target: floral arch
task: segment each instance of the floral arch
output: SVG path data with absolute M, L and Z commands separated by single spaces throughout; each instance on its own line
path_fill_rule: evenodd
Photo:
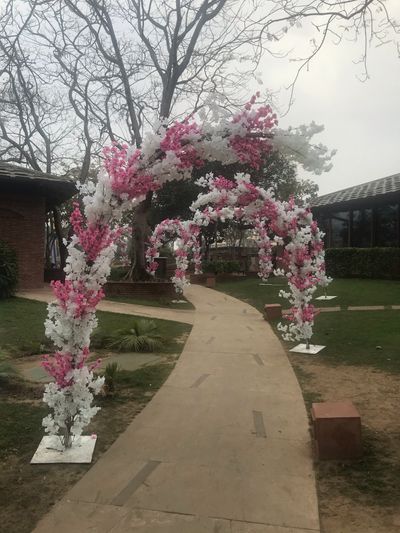
M 224 164 L 239 162 L 246 163 L 256 168 L 260 163 L 262 155 L 272 150 L 280 150 L 286 153 L 301 154 L 299 161 L 306 169 L 319 173 L 328 169 L 331 155 L 324 147 L 310 145 L 310 138 L 321 130 L 314 124 L 287 132 L 278 129 L 276 117 L 269 106 L 257 106 L 254 96 L 237 115 L 198 124 L 191 117 L 168 127 L 160 126 L 155 133 L 147 135 L 141 149 L 114 145 L 104 150 L 104 167 L 100 172 L 96 183 L 90 182 L 81 187 L 83 211 L 77 204 L 70 218 L 74 233 L 69 243 L 65 282 L 56 281 L 53 285 L 56 301 L 48 305 L 48 317 L 45 324 L 46 334 L 54 343 L 56 351 L 43 362 L 44 366 L 54 380 L 45 387 L 44 400 L 52 411 L 42 422 L 47 433 L 59 436 L 65 448 L 71 447 L 74 437 L 79 437 L 99 408 L 92 405 L 93 399 L 103 386 L 103 378 L 94 375 L 95 364 L 86 364 L 90 354 L 90 334 L 97 325 L 96 306 L 104 296 L 103 287 L 110 273 L 111 262 L 116 250 L 116 241 L 122 232 L 119 226 L 123 213 L 141 202 L 149 191 L 155 191 L 168 181 L 186 179 L 190 177 L 194 168 L 203 166 L 207 162 L 218 161 Z M 183 232 L 191 228 L 189 242 L 196 229 L 181 223 L 179 238 L 186 242 Z M 230 213 L 238 208 L 216 206 L 221 217 L 226 210 Z M 194 215 L 195 226 L 199 226 L 205 215 Z M 287 211 L 281 210 L 287 220 L 294 208 L 288 204 Z M 303 225 L 298 235 L 309 235 Z M 268 251 L 267 241 L 264 235 L 266 255 Z M 241 206 L 242 213 L 246 213 L 247 206 Z M 260 210 L 260 220 L 267 214 Z M 288 249 L 288 255 L 296 251 Z M 265 198 L 264 209 L 268 203 Z
M 313 220 L 310 209 L 297 206 L 294 201 L 284 202 L 276 199 L 272 190 L 265 190 L 252 184 L 249 175 L 236 174 L 233 181 L 221 176 L 215 177 L 210 174 L 196 182 L 207 190 L 200 194 L 190 208 L 194 211 L 193 220 L 184 222 L 176 221 L 177 225 L 183 224 L 192 232 L 193 240 L 198 240 L 201 228 L 215 221 L 236 220 L 242 221 L 252 226 L 256 232 L 259 260 L 259 275 L 262 280 L 266 281 L 273 270 L 272 253 L 273 246 L 280 245 L 284 249 L 280 258 L 281 268 L 274 271 L 278 274 L 285 274 L 288 281 L 289 292 L 281 291 L 281 295 L 287 297 L 291 305 L 290 312 L 287 316 L 290 324 L 278 326 L 286 340 L 305 340 L 308 346 L 311 337 L 316 311 L 310 300 L 318 285 L 325 286 L 328 280 L 326 276 L 323 246 L 323 234 Z M 164 227 L 162 222 L 156 229 L 151 239 L 148 254 L 154 260 L 157 255 L 157 248 L 153 245 L 162 238 Z M 181 292 L 183 284 L 182 279 L 188 267 L 188 260 L 184 264 L 180 263 L 172 280 L 177 290 Z M 165 227 L 169 229 L 172 222 L 168 220 Z M 186 248 L 182 247 L 182 254 L 186 254 Z M 195 249 L 200 251 L 200 243 Z M 199 258 L 196 267 L 199 271 Z M 155 269 L 149 268 L 154 275 Z M 154 262 L 149 264 L 154 268 Z
M 146 250 L 147 270 L 150 274 L 154 275 L 157 269 L 158 265 L 156 260 L 159 256 L 159 251 L 163 244 L 169 241 L 173 240 L 175 245 L 174 252 L 176 263 L 176 267 L 174 275 L 171 280 L 174 284 L 177 293 L 182 293 L 187 284 L 186 273 L 189 263 L 190 257 L 192 257 L 196 274 L 201 273 L 202 260 L 200 243 L 199 241 L 200 227 L 191 221 L 182 221 L 179 219 L 166 219 L 159 224 L 155 228 L 152 235 L 149 240 L 149 245 Z

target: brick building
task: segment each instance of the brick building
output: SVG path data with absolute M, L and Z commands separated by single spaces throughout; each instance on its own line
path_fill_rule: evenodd
M 72 181 L 67 179 L 45 174 L 29 169 L 8 164 L 0 161 L 0 239 L 9 244 L 17 253 L 19 272 L 19 288 L 24 289 L 42 287 L 44 279 L 45 257 L 45 229 L 47 213 L 71 197 L 76 193 L 76 188 Z

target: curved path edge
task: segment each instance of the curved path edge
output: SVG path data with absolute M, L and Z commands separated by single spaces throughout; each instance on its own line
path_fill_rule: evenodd
M 103 300 L 98 304 L 97 309 L 101 311 L 141 316 L 148 318 L 152 318 L 161 319 L 193 324 L 194 320 L 194 310 L 178 309 L 171 309 L 159 307 L 119 302 L 108 300 Z M 49 286 L 44 288 L 31 290 L 20 291 L 15 295 L 18 297 L 49 303 L 54 300 L 54 295 Z
M 195 306 L 194 325 L 178 363 L 168 379 L 152 400 L 101 458 L 36 527 L 35 533 L 95 532 L 100 533 L 299 533 L 320 531 L 319 517 L 308 422 L 301 391 L 285 352 L 271 328 L 254 308 L 225 294 L 198 286 L 191 286 L 185 294 Z

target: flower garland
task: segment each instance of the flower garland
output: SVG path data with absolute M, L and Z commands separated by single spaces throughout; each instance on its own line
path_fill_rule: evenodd
M 70 219 L 74 234 L 69 242 L 65 282 L 54 282 L 53 287 L 56 300 L 48 306 L 48 317 L 45 324 L 46 334 L 54 343 L 57 352 L 44 360 L 43 365 L 55 381 L 45 386 L 44 400 L 51 409 L 51 413 L 42 421 L 47 433 L 60 436 L 65 447 L 71 446 L 73 438 L 79 436 L 99 408 L 92 406 L 93 397 L 102 389 L 104 379 L 94 374 L 94 365 L 86 365 L 90 354 L 90 334 L 97 325 L 96 306 L 104 295 L 102 288 L 110 274 L 111 262 L 116 250 L 121 231 L 118 227 L 122 214 L 140 203 L 149 191 L 155 191 L 167 181 L 185 179 L 191 176 L 193 169 L 207 162 L 217 161 L 226 164 L 244 161 L 255 168 L 259 166 L 263 154 L 288 142 L 282 134 L 274 141 L 276 118 L 269 106 L 257 106 L 254 96 L 234 118 L 197 124 L 192 117 L 168 126 L 160 125 L 156 132 L 147 135 L 141 149 L 115 144 L 104 149 L 104 167 L 100 172 L 96 183 L 90 182 L 81 187 L 82 208 L 76 205 Z M 270 194 L 255 189 L 248 180 L 242 179 L 236 186 L 235 195 L 223 179 L 214 183 L 220 199 L 214 215 L 210 210 L 209 216 L 222 219 L 245 215 L 249 206 L 258 202 L 266 213 L 275 206 Z M 193 237 L 181 234 L 178 249 L 183 249 L 180 261 L 180 271 L 175 281 L 184 286 L 184 273 L 187 266 L 186 248 Z M 195 213 L 193 225 L 185 229 L 192 234 L 200 225 L 195 218 L 206 225 L 208 215 Z M 326 153 L 322 151 L 320 159 L 313 151 L 315 168 L 327 168 Z M 194 247 L 194 261 L 200 269 L 200 247 Z M 291 150 L 299 139 L 293 138 Z
M 236 174 L 233 181 L 221 176 L 215 177 L 210 173 L 196 182 L 208 190 L 198 197 L 191 207 L 194 212 L 193 221 L 185 222 L 189 231 L 194 231 L 197 241 L 199 229 L 219 220 L 241 220 L 254 227 L 256 232 L 259 260 L 259 275 L 265 282 L 273 270 L 272 253 L 273 246 L 279 244 L 284 248 L 280 262 L 285 271 L 281 268 L 274 271 L 278 275 L 286 275 L 290 292 L 280 291 L 280 296 L 287 298 L 292 306 L 287 318 L 291 322 L 287 325 L 279 324 L 278 328 L 282 331 L 284 340 L 306 340 L 307 344 L 311 338 L 316 310 L 310 302 L 318 285 L 325 286 L 330 280 L 326 277 L 323 244 L 323 234 L 313 220 L 310 209 L 296 206 L 293 200 L 282 202 L 275 198 L 272 190 L 267 191 L 252 184 L 249 175 Z M 155 254 L 154 244 L 161 242 L 163 233 L 169 230 L 170 220 L 157 226 L 149 252 L 149 258 Z M 180 279 L 187 268 L 187 262 L 179 266 L 172 280 L 179 293 L 183 287 Z M 182 256 L 187 257 L 187 250 L 183 247 L 181 252 Z
M 189 221 L 182 221 L 178 219 L 166 219 L 158 224 L 149 240 L 149 245 L 146 250 L 147 269 L 148 273 L 154 276 L 159 265 L 156 260 L 159 256 L 159 250 L 166 241 L 174 239 L 175 243 L 174 253 L 176 261 L 176 266 L 175 273 L 172 279 L 177 293 L 183 293 L 184 288 L 188 285 L 186 274 L 189 264 L 189 255 L 192 255 L 196 274 L 201 273 L 201 253 L 199 241 L 200 228 L 196 225 Z

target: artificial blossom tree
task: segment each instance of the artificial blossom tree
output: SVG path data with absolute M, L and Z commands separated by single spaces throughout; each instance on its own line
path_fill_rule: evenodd
M 278 129 L 276 116 L 269 106 L 257 106 L 254 96 L 236 116 L 215 118 L 210 122 L 198 123 L 191 117 L 167 127 L 161 124 L 145 137 L 141 150 L 118 144 L 104 149 L 104 167 L 100 172 L 96 184 L 88 181 L 81 189 L 83 196 L 83 213 L 77 204 L 70 218 L 74 234 L 68 245 L 68 255 L 65 282 L 58 281 L 53 284 L 56 301 L 49 305 L 45 331 L 56 347 L 55 354 L 48 356 L 43 364 L 54 380 L 45 387 L 44 400 L 52 411 L 43 421 L 46 432 L 60 437 L 64 448 L 71 447 L 75 437 L 79 437 L 99 408 L 92 405 L 93 399 L 103 386 L 103 379 L 95 374 L 96 363 L 88 364 L 90 353 L 90 334 L 97 325 L 96 306 L 104 296 L 103 287 L 110 273 L 111 264 L 121 232 L 119 225 L 123 213 L 140 203 L 150 191 L 156 191 L 169 181 L 188 179 L 196 168 L 213 161 L 229 164 L 237 162 L 247 163 L 256 168 L 260 163 L 262 155 L 274 150 L 295 154 L 304 168 L 320 174 L 329 167 L 330 155 L 325 147 L 310 145 L 310 139 L 317 130 L 315 125 L 285 132 Z M 182 243 L 182 268 L 186 265 L 185 256 L 189 241 L 194 243 L 192 233 L 199 224 L 196 219 L 194 226 L 182 224 L 180 236 Z M 182 281 L 182 274 L 177 277 Z

